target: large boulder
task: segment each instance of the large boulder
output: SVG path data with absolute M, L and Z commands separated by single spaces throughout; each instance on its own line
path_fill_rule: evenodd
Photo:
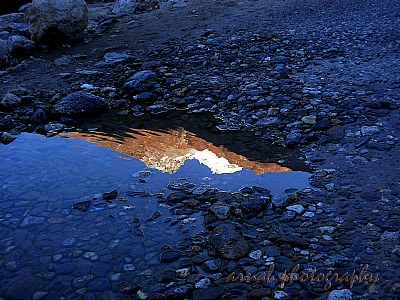
M 88 9 L 85 0 L 33 0 L 32 4 L 29 8 L 25 15 L 25 19 L 29 25 L 29 29 L 31 34 L 31 38 L 36 41 L 41 43 L 54 44 L 79 41 L 84 38 L 84 32 L 88 24 Z
M 53 113 L 58 114 L 70 115 L 89 114 L 95 114 L 104 112 L 108 109 L 108 105 L 106 100 L 100 97 L 94 95 L 90 93 L 82 91 L 78 91 L 70 94 L 60 100 L 53 108 Z

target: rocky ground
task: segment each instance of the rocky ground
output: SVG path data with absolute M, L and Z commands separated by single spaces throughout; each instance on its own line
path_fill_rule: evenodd
M 194 1 L 185 2 L 171 1 L 162 3 L 161 8 L 144 14 L 116 17 L 107 13 L 111 8 L 110 4 L 99 3 L 90 5 L 91 19 L 85 43 L 54 49 L 39 48 L 33 57 L 17 57 L 1 72 L 0 87 L 3 95 L 0 127 L 2 143 L 10 143 L 21 131 L 60 132 L 74 126 L 79 117 L 111 110 L 134 118 L 143 112 L 160 113 L 179 108 L 195 112 L 210 111 L 220 122 L 219 129 L 254 131 L 255 135 L 290 148 L 301 148 L 313 170 L 312 184 L 318 191 L 305 190 L 281 199 L 273 199 L 267 191 L 259 188 L 247 189 L 236 195 L 204 190 L 201 194 L 188 183 L 161 201 L 169 204 L 178 215 L 187 215 L 200 210 L 205 216 L 206 233 L 184 243 L 180 252 L 166 252 L 161 256 L 166 263 L 186 257 L 175 269 L 164 273 L 149 292 L 151 299 L 181 299 L 188 295 L 198 299 L 398 299 L 400 290 L 400 279 L 397 273 L 400 261 L 399 202 L 399 148 L 400 58 L 399 54 L 400 6 L 398 1 L 384 0 L 350 1 Z M 356 282 L 351 289 L 348 282 L 334 283 L 327 292 L 320 283 L 289 283 L 281 290 L 278 280 L 268 283 L 225 282 L 231 272 L 256 274 L 267 270 L 272 263 L 280 273 L 296 264 L 305 272 L 315 267 L 320 272 L 334 271 L 340 274 L 359 270 L 367 263 L 372 274 L 379 274 L 379 281 L 368 291 L 368 284 Z M 131 286 L 125 292 L 136 294 L 138 286 Z

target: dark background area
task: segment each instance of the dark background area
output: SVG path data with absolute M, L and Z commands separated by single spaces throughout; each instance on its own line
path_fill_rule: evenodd
M 18 12 L 18 9 L 23 5 L 32 1 L 28 0 L 5 0 L 0 3 L 0 14 L 6 14 L 16 12 Z

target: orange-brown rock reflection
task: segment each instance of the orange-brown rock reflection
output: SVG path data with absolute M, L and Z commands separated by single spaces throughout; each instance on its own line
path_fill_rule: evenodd
M 162 130 L 134 129 L 130 129 L 122 135 L 109 135 L 103 132 L 97 131 L 91 131 L 83 133 L 75 132 L 68 135 L 68 137 L 76 138 L 88 141 L 102 147 L 106 147 L 123 154 L 135 157 L 143 162 L 149 167 L 157 169 L 163 172 L 174 173 L 189 159 L 196 159 L 201 163 L 209 167 L 212 172 L 217 174 L 232 173 L 239 171 L 244 168 L 248 169 L 258 174 L 262 174 L 272 172 L 289 172 L 292 170 L 274 163 L 263 163 L 249 160 L 245 157 L 230 151 L 222 146 L 217 147 L 211 143 L 180 127 L 176 129 Z

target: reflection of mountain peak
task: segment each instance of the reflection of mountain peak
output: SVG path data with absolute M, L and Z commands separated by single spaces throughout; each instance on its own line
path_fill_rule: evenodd
M 73 132 L 69 137 L 79 138 L 93 143 L 99 146 L 110 148 L 118 152 L 135 157 L 143 162 L 149 167 L 157 169 L 163 172 L 175 173 L 188 159 L 195 159 L 209 168 L 212 172 L 217 174 L 228 173 L 233 173 L 246 168 L 260 174 L 271 172 L 290 172 L 290 168 L 282 167 L 274 163 L 263 163 L 250 161 L 245 157 L 229 151 L 222 146 L 218 147 L 209 142 L 181 128 L 164 131 L 157 131 L 141 129 L 131 129 L 123 136 L 106 135 L 108 133 L 93 131 L 85 133 Z
M 207 149 L 206 149 L 202 151 L 197 151 L 189 158 L 198 160 L 201 163 L 207 166 L 212 172 L 213 173 L 218 174 L 233 173 L 242 170 L 242 168 L 235 164 L 230 163 L 225 157 L 219 157 L 214 153 Z

